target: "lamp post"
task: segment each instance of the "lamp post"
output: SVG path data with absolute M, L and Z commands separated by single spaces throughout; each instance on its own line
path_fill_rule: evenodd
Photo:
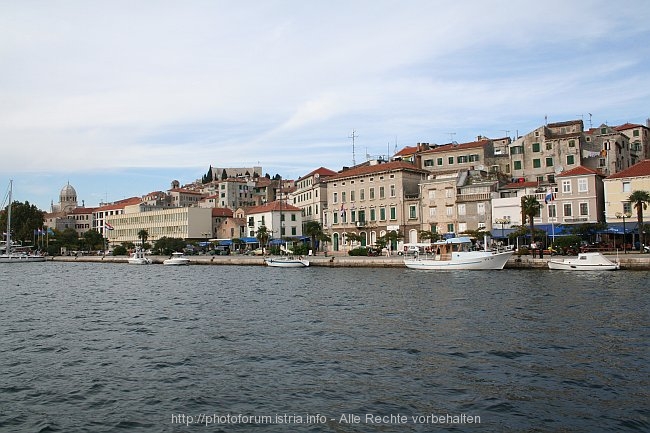
M 622 218 L 623 222 L 623 242 L 624 254 L 628 253 L 627 252 L 626 247 L 626 224 L 625 222 L 626 218 L 630 218 L 631 215 L 627 213 L 621 213 L 617 212 L 616 215 L 617 218 Z
M 501 233 L 503 239 L 504 237 L 504 225 L 506 224 L 510 224 L 510 222 L 511 222 L 509 217 L 505 217 L 503 218 L 499 218 L 495 219 L 495 223 L 497 224 L 501 224 Z

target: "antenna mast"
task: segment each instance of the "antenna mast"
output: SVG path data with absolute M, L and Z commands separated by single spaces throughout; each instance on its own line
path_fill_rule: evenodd
M 355 138 L 357 138 L 359 136 L 354 133 L 356 132 L 353 128 L 352 135 L 347 138 L 352 138 L 352 158 L 353 166 L 357 165 L 356 164 L 355 155 Z

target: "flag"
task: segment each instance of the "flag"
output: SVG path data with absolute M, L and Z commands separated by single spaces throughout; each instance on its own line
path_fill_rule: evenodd
M 105 228 L 108 230 L 114 230 L 113 226 L 112 226 L 108 223 L 106 221 L 105 226 Z
M 545 204 L 547 204 L 555 199 L 554 198 L 553 192 L 551 188 L 549 188 L 546 194 L 545 199 Z
M 54 233 L 52 229 L 53 228 L 48 227 L 47 230 L 47 234 L 50 235 L 54 235 Z
M 342 218 L 345 214 L 345 211 L 344 206 L 342 203 L 340 210 L 340 214 Z

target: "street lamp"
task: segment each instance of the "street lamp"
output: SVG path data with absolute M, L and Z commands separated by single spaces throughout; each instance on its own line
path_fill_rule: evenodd
M 505 217 L 503 218 L 499 218 L 495 219 L 495 223 L 497 224 L 501 224 L 501 230 L 502 238 L 504 238 L 504 225 L 506 224 L 510 224 L 511 222 L 510 218 L 509 217 Z
M 625 222 L 626 218 L 630 218 L 632 214 L 627 213 L 623 213 L 617 212 L 616 215 L 617 218 L 622 218 L 623 222 L 623 229 L 624 233 L 623 236 L 623 240 L 624 254 L 626 254 L 626 224 Z

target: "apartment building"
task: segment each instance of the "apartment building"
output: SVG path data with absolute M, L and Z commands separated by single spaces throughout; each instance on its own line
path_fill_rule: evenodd
M 255 237 L 260 227 L 264 226 L 272 239 L 302 236 L 302 213 L 300 208 L 279 200 L 259 206 L 247 210 L 246 214 L 248 234 L 251 237 Z
M 632 222 L 628 228 L 635 228 L 637 224 L 637 214 L 633 204 L 629 200 L 629 196 L 635 191 L 650 191 L 650 159 L 646 159 L 618 173 L 611 175 L 604 179 L 605 215 L 607 224 L 622 223 L 624 214 Z M 644 211 L 644 224 L 650 223 L 650 212 Z
M 322 210 L 327 206 L 327 183 L 324 181 L 337 173 L 332 170 L 323 167 L 319 167 L 308 174 L 299 178 L 295 183 L 295 190 L 289 195 L 289 201 L 295 206 L 300 208 L 302 213 L 303 222 L 315 221 L 323 225 L 322 216 Z
M 585 135 L 585 148 L 582 149 L 582 164 L 586 167 L 596 170 L 606 176 L 610 175 L 625 169 L 639 161 L 640 151 L 633 151 L 629 138 L 623 133 L 614 128 L 603 124 L 599 127 L 590 129 Z M 642 149 L 639 145 L 638 150 Z
M 404 236 L 410 232 L 419 230 L 420 226 L 419 207 L 416 200 L 419 196 L 419 184 L 428 173 L 409 162 L 401 161 L 384 162 L 370 161 L 342 171 L 327 179 L 327 207 L 323 209 L 323 230 L 330 235 L 334 251 L 347 250 L 354 246 L 347 240 L 347 233 L 354 233 L 361 236 L 361 246 L 375 244 L 378 238 L 390 232 L 394 232 Z M 392 242 L 391 249 L 397 249 L 397 242 Z
M 604 176 L 599 171 L 580 166 L 557 175 L 557 188 L 552 200 L 547 203 L 544 216 L 545 222 L 568 224 L 579 224 L 596 223 L 604 221 L 604 189 L 603 182 Z
M 650 159 L 650 119 L 646 119 L 646 125 L 626 123 L 622 125 L 615 127 L 616 130 L 626 135 L 629 139 L 632 151 L 637 153 L 639 160 L 634 162 L 635 164 L 645 159 Z
M 163 237 L 201 240 L 211 236 L 213 232 L 212 221 L 212 209 L 194 206 L 178 207 L 164 207 L 152 206 L 140 202 L 111 210 L 102 209 L 104 226 L 114 228 L 105 230 L 104 235 L 109 241 L 112 246 L 119 245 L 125 242 L 131 242 L 136 244 L 140 241 L 137 233 L 144 229 L 149 233 L 149 241 L 153 243 Z

